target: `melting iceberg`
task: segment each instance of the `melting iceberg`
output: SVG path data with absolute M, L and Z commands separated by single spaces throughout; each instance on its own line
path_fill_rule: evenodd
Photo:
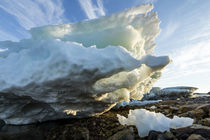
M 34 28 L 30 30 L 31 38 L 22 40 L 18 42 L 5 41 L 0 43 L 0 49 L 5 51 L 0 52 L 0 119 L 2 119 L 8 124 L 25 124 L 72 117 L 83 117 L 99 115 L 110 109 L 118 103 L 122 101 L 128 101 L 131 99 L 141 99 L 144 93 L 148 92 L 154 83 L 160 76 L 160 72 L 170 61 L 167 56 L 158 57 L 154 56 L 155 38 L 160 33 L 159 24 L 160 22 L 156 13 L 150 12 L 154 6 L 148 4 L 132 8 L 122 12 L 92 20 L 84 21 L 74 24 L 54 25 Z
M 157 87 L 153 87 L 150 91 L 150 92 L 146 94 L 145 93 L 143 99 L 141 100 L 155 100 L 159 99 L 164 100 L 174 100 L 180 98 L 186 98 L 193 97 L 193 93 L 199 88 L 193 87 L 186 87 L 182 86 L 179 86 L 175 87 L 171 87 L 160 89 L 162 88 Z
M 163 132 L 165 131 L 169 131 L 171 127 L 172 128 L 175 129 L 190 126 L 193 124 L 193 119 L 185 117 L 181 117 L 175 116 L 171 119 L 160 113 L 151 112 L 147 110 L 143 109 L 138 109 L 134 110 L 130 110 L 128 115 L 128 119 L 123 116 L 117 115 L 117 116 L 119 120 L 120 124 L 125 125 L 134 125 L 137 127 L 139 136 L 143 137 L 148 136 L 149 132 L 152 130 Z

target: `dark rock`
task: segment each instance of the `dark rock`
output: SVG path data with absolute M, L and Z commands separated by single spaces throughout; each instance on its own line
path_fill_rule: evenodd
M 205 118 L 203 117 L 207 114 L 203 111 L 205 110 L 200 109 L 196 109 L 192 111 L 192 113 L 196 119 L 200 119 Z
M 118 132 L 109 138 L 108 140 L 134 140 L 135 138 L 134 133 L 130 130 L 132 129 L 125 129 L 123 130 Z
M 200 135 L 194 134 L 193 134 L 191 135 L 186 139 L 189 140 L 207 140 Z
M 183 105 L 179 107 L 179 110 L 182 112 L 187 112 L 192 110 L 199 106 L 200 105 L 195 104 L 191 105 L 192 104 L 188 105 Z
M 148 136 L 147 139 L 148 140 L 174 140 L 175 138 L 175 137 L 172 133 L 165 131 L 167 132 L 163 133 L 158 131 L 152 131 L 154 130 L 150 131 Z
M 151 132 L 150 130 L 147 140 L 157 140 L 158 136 L 162 133 L 161 132 L 155 131 L 152 130 Z
M 44 140 L 44 135 L 39 130 L 35 130 L 31 131 L 32 130 L 25 130 L 27 131 L 23 131 L 16 133 L 17 132 L 13 133 L 2 133 L 1 131 L 0 136 L 0 140 Z
M 203 125 L 208 126 L 210 126 L 210 118 L 206 118 L 202 120 Z
M 175 138 L 175 136 L 170 132 L 165 131 L 167 132 L 164 133 L 166 138 L 168 139 L 166 140 L 174 140 Z
M 89 130 L 87 128 L 83 127 L 72 127 L 71 125 L 67 125 L 59 129 L 62 129 L 62 131 L 60 130 L 59 132 L 57 128 L 56 130 L 51 132 L 47 137 L 46 139 L 49 140 L 58 140 L 56 139 L 63 140 L 89 140 Z
M 1 129 L 5 124 L 5 122 L 4 121 L 0 119 L 0 131 Z
M 182 140 L 186 140 L 190 135 L 195 134 L 200 135 L 205 138 L 208 139 L 210 139 L 210 128 L 206 127 L 202 127 L 203 126 L 199 127 L 188 127 L 176 129 L 171 129 L 171 131 L 175 136 L 176 138 Z
M 154 130 L 150 131 L 148 136 L 147 140 L 168 140 L 166 135 L 161 132 L 157 131 L 152 131 Z
M 186 140 L 190 135 L 191 134 L 194 132 L 193 129 L 187 128 L 182 128 L 178 129 L 171 129 L 171 131 L 175 136 L 177 138 L 181 140 Z
M 201 109 L 206 113 L 206 117 L 210 117 L 210 104 L 205 104 L 200 106 L 199 106 L 195 109 L 197 110 Z

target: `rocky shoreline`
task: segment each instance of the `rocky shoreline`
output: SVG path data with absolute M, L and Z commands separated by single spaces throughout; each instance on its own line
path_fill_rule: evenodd
M 37 124 L 18 126 L 4 125 L 2 121 L 0 123 L 0 140 L 17 140 L 21 139 L 40 140 L 75 140 L 79 139 L 90 140 L 130 140 L 134 139 L 139 140 L 187 140 L 206 140 L 210 139 L 210 97 L 204 96 L 203 97 L 189 98 L 182 99 L 178 100 L 168 100 L 148 105 L 140 106 L 129 106 L 121 107 L 117 109 L 113 109 L 97 117 L 93 117 L 80 119 L 72 119 L 53 121 Z M 182 117 L 189 117 L 194 119 L 194 122 L 193 126 L 184 128 L 177 129 L 173 129 L 169 132 L 165 132 L 163 133 L 154 131 L 150 131 L 149 136 L 144 138 L 139 138 L 137 130 L 135 126 L 124 126 L 119 123 L 117 116 L 119 114 L 127 117 L 128 113 L 130 109 L 138 109 L 143 108 L 148 110 L 162 113 L 168 117 L 172 118 L 175 115 Z

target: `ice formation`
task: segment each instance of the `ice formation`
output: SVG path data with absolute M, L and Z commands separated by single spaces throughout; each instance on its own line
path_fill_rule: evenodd
M 128 101 L 131 99 L 141 99 L 144 92 L 148 92 L 153 84 L 160 76 L 160 72 L 170 61 L 167 56 L 158 57 L 154 56 L 155 38 L 160 33 L 159 24 L 160 22 L 156 13 L 150 12 L 154 6 L 149 4 L 131 8 L 125 11 L 96 19 L 72 24 L 56 25 L 47 26 L 34 28 L 30 30 L 31 38 L 22 40 L 18 42 L 5 41 L 0 43 L 0 50 L 7 50 L 0 53 L 0 119 L 2 119 L 8 124 L 25 124 L 71 117 L 83 117 L 99 115 L 108 110 L 123 100 Z
M 184 127 L 191 126 L 193 122 L 193 119 L 184 117 L 180 117 L 174 116 L 173 119 L 171 119 L 160 113 L 151 112 L 147 110 L 143 109 L 138 109 L 134 110 L 130 110 L 128 115 L 128 119 L 123 116 L 117 115 L 117 116 L 119 120 L 120 124 L 125 125 L 134 125 L 137 127 L 139 136 L 142 137 L 148 136 L 149 132 L 149 131 L 153 130 L 162 132 L 171 130 L 170 129 L 170 128 L 174 128 L 175 129 Z
M 178 87 L 171 87 L 160 89 L 162 88 L 157 87 L 153 87 L 149 93 L 148 94 L 144 94 L 144 96 L 143 100 L 150 100 L 165 99 L 167 100 L 172 99 L 183 98 L 187 97 L 191 97 L 193 94 L 198 88 L 194 87 L 176 86 Z

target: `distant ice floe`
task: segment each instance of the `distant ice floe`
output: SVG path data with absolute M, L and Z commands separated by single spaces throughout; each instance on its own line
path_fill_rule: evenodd
M 161 75 L 160 71 L 171 62 L 168 56 L 154 56 L 155 38 L 160 32 L 159 26 L 160 22 L 156 13 L 150 12 L 153 8 L 152 4 L 145 5 L 134 7 L 123 12 L 118 13 L 92 20 L 88 20 L 72 24 L 55 25 L 33 28 L 29 31 L 31 34 L 31 39 L 23 39 L 18 42 L 6 41 L 0 42 L 0 50 L 9 49 L 0 53 L 0 119 L 4 120 L 7 124 L 25 124 L 74 117 L 83 117 L 99 115 L 109 110 L 121 101 L 128 101 L 131 99 L 141 99 L 144 93 L 148 92 Z
M 185 117 L 180 117 L 174 116 L 172 120 L 161 113 L 150 112 L 150 111 L 143 109 L 137 109 L 135 110 L 130 110 L 127 118 L 118 114 L 117 116 L 120 123 L 120 124 L 125 125 L 134 125 L 137 127 L 139 136 L 142 137 L 148 136 L 149 132 L 152 130 L 163 132 L 165 131 L 169 131 L 171 127 L 172 128 L 175 129 L 190 126 L 193 124 L 193 119 Z
M 153 87 L 150 91 L 149 93 L 145 94 L 144 95 L 143 100 L 161 100 L 159 99 L 164 100 L 173 100 L 181 98 L 184 98 L 193 97 L 193 93 L 199 88 L 193 87 L 182 86 L 179 86 L 175 87 L 171 87 L 160 89 L 162 88 L 157 87 Z

